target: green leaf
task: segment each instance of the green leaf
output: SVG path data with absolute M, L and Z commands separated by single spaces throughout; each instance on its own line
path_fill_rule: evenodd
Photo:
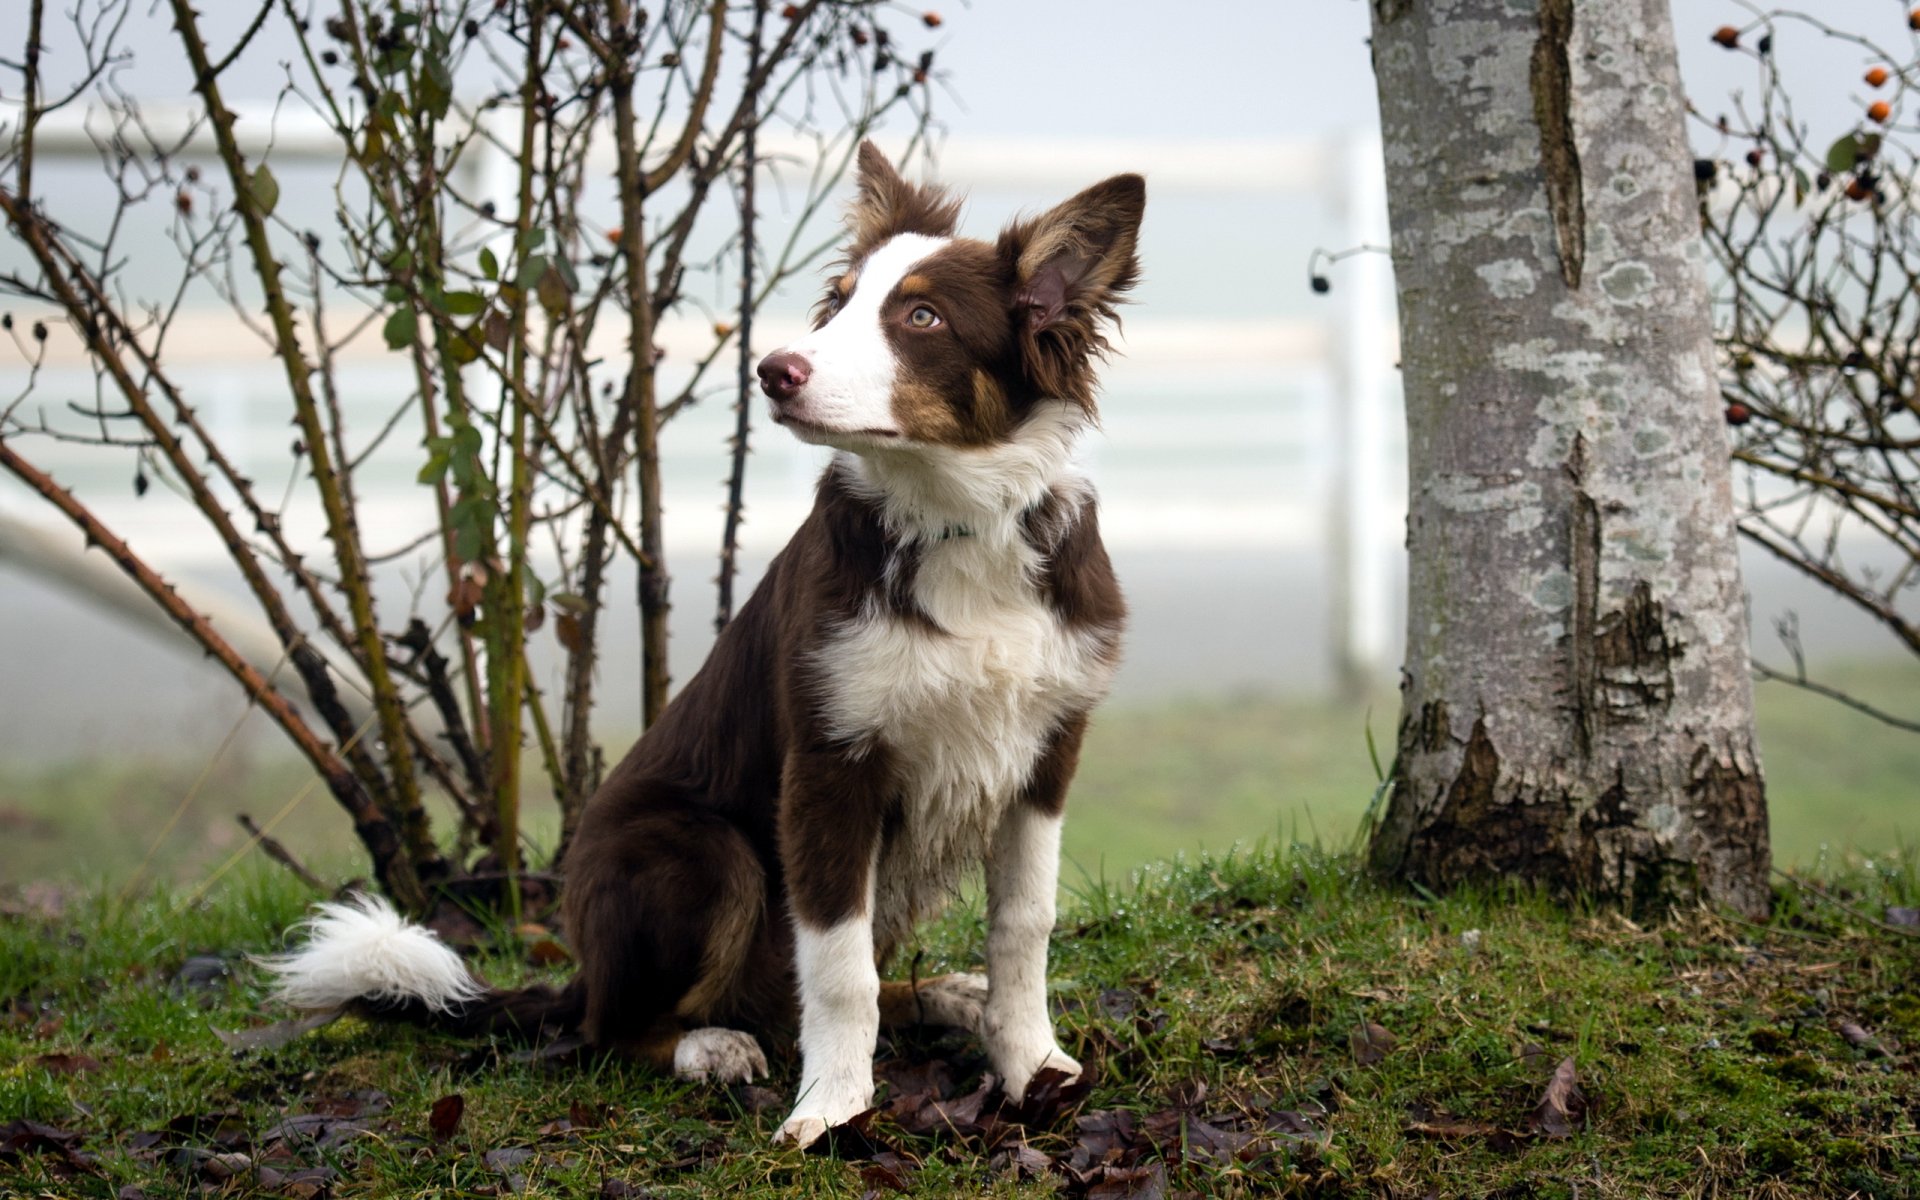
M 276 207 L 280 194 L 279 185 L 269 166 L 263 162 L 254 172 L 249 181 L 249 190 L 250 196 L 262 216 L 270 215 Z
M 456 316 L 466 316 L 478 313 L 485 307 L 485 298 L 477 292 L 467 291 L 445 293 L 443 297 L 445 311 Z
M 1794 169 L 1794 202 L 1797 207 L 1803 204 L 1807 195 L 1811 188 L 1811 182 L 1805 171 L 1797 165 Z
M 564 275 L 555 264 L 540 276 L 536 290 L 536 295 L 541 305 L 550 315 L 557 316 L 565 312 L 569 306 L 572 290 L 568 285 Z
M 519 235 L 516 241 L 516 249 L 522 255 L 526 255 L 539 248 L 543 245 L 546 234 L 544 228 L 529 228 Z
M 498 260 L 490 248 L 484 247 L 480 250 L 478 259 L 480 269 L 484 277 L 490 281 L 498 280 L 499 270 Z
M 383 336 L 390 349 L 396 350 L 405 349 L 413 344 L 417 335 L 417 315 L 411 308 L 402 308 L 392 313 L 383 327 Z
M 515 285 L 524 291 L 532 289 L 546 272 L 550 264 L 548 258 L 543 255 L 531 255 L 523 260 L 515 278 Z
M 390 283 L 383 289 L 382 296 L 389 303 L 400 303 L 408 297 L 407 289 L 399 283 Z
M 463 562 L 472 562 L 479 558 L 481 551 L 481 535 L 477 525 L 463 524 L 455 528 L 455 556 Z
M 444 453 L 438 453 L 430 456 L 417 474 L 417 482 L 424 485 L 437 485 L 444 477 L 450 464 L 450 458 Z
M 445 355 L 457 366 L 464 366 L 478 360 L 481 354 L 480 341 L 471 330 L 456 330 L 443 343 Z
M 1848 133 L 1834 142 L 1827 152 L 1826 165 L 1829 171 L 1837 174 L 1851 171 L 1858 159 L 1860 146 L 1856 134 Z
M 445 62 L 431 57 L 425 57 L 423 61 L 417 95 L 420 106 L 437 120 L 444 119 L 450 109 L 453 86 L 451 77 Z
M 475 456 L 481 452 L 483 441 L 482 436 L 478 428 L 472 425 L 461 425 L 454 433 L 452 439 L 453 448 L 463 456 Z

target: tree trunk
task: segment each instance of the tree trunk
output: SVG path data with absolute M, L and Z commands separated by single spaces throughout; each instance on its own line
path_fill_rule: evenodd
M 1710 314 L 1668 0 L 1373 0 L 1375 65 L 1381 104 L 1402 332 L 1410 468 L 1408 640 L 1395 786 L 1371 848 L 1377 870 L 1437 889 L 1488 876 L 1526 879 L 1646 910 L 1704 899 L 1757 915 L 1770 907 L 1765 795 L 1752 727 L 1747 628 L 1733 529 L 1728 453 L 1712 367 Z

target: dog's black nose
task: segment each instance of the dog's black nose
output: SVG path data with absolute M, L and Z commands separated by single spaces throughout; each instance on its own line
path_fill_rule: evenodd
M 759 365 L 757 371 L 763 391 L 776 403 L 792 399 L 810 378 L 811 364 L 801 355 L 786 351 L 779 351 L 767 356 Z

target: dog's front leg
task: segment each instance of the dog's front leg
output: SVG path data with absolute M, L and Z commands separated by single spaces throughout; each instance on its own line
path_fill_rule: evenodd
M 988 920 L 987 956 L 989 993 L 982 1021 L 982 1034 L 991 1062 L 1002 1077 L 1004 1090 L 1016 1103 L 1022 1099 L 1033 1076 L 1043 1068 L 1054 1068 L 1078 1078 L 1083 1067 L 1056 1043 L 1047 1002 L 1048 945 L 1055 920 L 1060 833 L 1066 788 L 1076 764 L 1083 721 L 1074 721 L 1058 732 L 1023 795 L 1013 804 L 996 831 L 987 864 Z
M 795 970 L 799 1003 L 802 1076 L 795 1107 L 776 1135 L 776 1141 L 806 1145 L 872 1105 L 872 1062 L 878 1034 L 880 989 L 873 934 L 875 856 L 879 840 L 878 797 L 865 785 L 855 764 L 795 755 L 784 774 L 780 837 L 795 938 Z

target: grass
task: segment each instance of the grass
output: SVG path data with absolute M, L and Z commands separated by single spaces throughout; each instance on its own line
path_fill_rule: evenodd
M 1132 869 L 1179 851 L 1220 850 L 1264 837 L 1338 843 L 1356 827 L 1375 780 L 1365 741 L 1369 722 L 1383 754 L 1391 754 L 1398 703 L 1391 695 L 1352 705 L 1251 695 L 1103 709 L 1096 718 L 1074 790 L 1064 849 L 1069 861 L 1090 876 L 1123 879 Z M 40 771 L 0 771 L 0 879 L 126 880 L 151 850 L 161 879 L 196 882 L 220 867 L 242 843 L 235 811 L 267 821 L 299 793 L 310 776 L 288 759 L 221 760 L 195 791 L 206 757 L 166 762 L 87 763 Z M 1873 849 L 1920 842 L 1920 810 L 1911 803 L 1920 770 L 1920 736 L 1886 727 L 1819 697 L 1776 683 L 1756 691 L 1760 737 L 1769 783 L 1776 860 L 1782 865 L 1819 865 L 1855 846 Z M 312 861 L 352 863 L 347 825 L 324 792 L 315 789 L 294 805 L 277 834 Z M 1920 692 L 1920 663 L 1836 667 L 1821 677 L 1899 711 L 1911 711 Z M 551 821 L 551 807 L 530 802 L 531 822 Z M 184 814 L 167 836 L 157 836 L 177 809 Z
M 1765 928 L 1695 912 L 1646 928 L 1603 914 L 1569 913 L 1523 891 L 1478 892 L 1431 900 L 1382 889 L 1357 876 L 1348 860 L 1301 848 L 1263 848 L 1148 867 L 1125 888 L 1085 885 L 1065 908 L 1052 952 L 1062 1042 L 1101 1072 L 1079 1115 L 1132 1111 L 1142 1123 L 1184 1098 L 1214 1122 L 1292 1112 L 1313 1132 L 1266 1155 L 1218 1165 L 1162 1139 L 1143 1153 L 1167 1165 L 1168 1194 L 1573 1197 L 1648 1196 L 1911 1196 L 1920 1190 L 1920 1049 L 1919 941 L 1864 918 L 1920 897 L 1915 872 L 1889 864 L 1830 882 L 1847 906 L 1789 891 Z M 210 1177 L 207 1149 L 261 1153 L 269 1130 L 291 1114 L 362 1111 L 373 1131 L 332 1146 L 283 1149 L 277 1168 L 328 1166 L 333 1196 L 487 1195 L 505 1185 L 496 1149 L 531 1151 L 508 1167 L 534 1196 L 595 1195 L 606 1179 L 659 1199 L 730 1194 L 863 1196 L 874 1166 L 773 1150 L 767 1143 L 783 1114 L 743 1093 L 664 1081 L 626 1063 L 548 1066 L 419 1031 L 346 1020 L 271 1052 L 233 1055 L 210 1032 L 254 1023 L 267 1011 L 259 977 L 242 956 L 272 949 L 308 900 L 289 879 L 250 867 L 184 908 L 172 892 L 81 897 L 55 919 L 29 913 L 0 918 L 0 1122 L 24 1117 L 80 1136 L 94 1173 L 69 1172 L 54 1153 L 0 1154 L 0 1195 L 186 1196 Z M 1027 1180 L 995 1171 L 989 1146 L 892 1131 L 875 1127 L 899 1147 L 912 1196 L 1077 1195 L 1054 1173 Z M 1530 1117 L 1557 1062 L 1570 1058 L 1590 1105 L 1585 1123 L 1561 1139 L 1536 1133 Z M 978 966 L 980 913 L 961 908 L 926 930 L 922 973 Z M 965 1083 L 982 1065 L 969 1038 L 892 1049 L 894 1055 L 945 1058 Z M 1041 1154 L 1064 1154 L 1080 1135 L 1070 1113 L 1024 1135 Z M 459 1092 L 466 1116 L 448 1142 L 428 1136 L 432 1103 Z M 1392 1037 L 1378 1062 L 1357 1052 L 1353 1031 L 1371 1021 Z M 501 982 L 539 973 L 515 957 L 493 955 L 481 967 Z M 795 1064 L 777 1054 L 771 1088 L 790 1096 Z M 1860 1024 L 1886 1053 L 1849 1042 L 1843 1023 Z M 551 1126 L 572 1110 L 589 1129 Z M 206 972 L 204 955 L 218 956 L 230 972 Z M 224 1190 L 247 1192 L 244 1170 Z

